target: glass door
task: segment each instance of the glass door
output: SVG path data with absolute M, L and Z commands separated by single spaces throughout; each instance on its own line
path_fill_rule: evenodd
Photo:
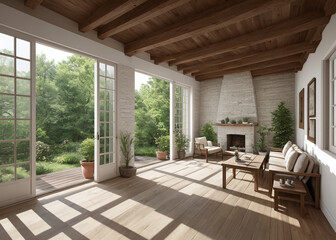
M 33 71 L 35 64 L 34 44 L 25 36 L 4 28 L 0 28 L 0 193 L 0 206 L 35 196 L 35 107 L 34 88 L 35 84 Z
M 115 73 L 116 65 L 98 60 L 96 70 L 95 99 L 96 97 L 95 106 L 95 131 L 96 135 L 95 148 L 95 181 L 100 182 L 117 176 L 116 146 L 116 136 L 115 132 L 116 126 L 116 110 L 115 95 L 116 84 Z

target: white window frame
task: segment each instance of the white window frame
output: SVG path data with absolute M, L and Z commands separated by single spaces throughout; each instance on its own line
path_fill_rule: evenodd
M 329 142 L 328 147 L 330 152 L 336 154 L 336 138 L 335 134 L 336 126 L 336 93 L 335 95 L 336 88 L 336 84 L 335 86 L 336 80 L 336 50 L 331 56 L 329 59 L 329 80 L 328 84 L 329 88 L 329 100 L 328 105 L 329 109 L 329 124 L 328 128 Z

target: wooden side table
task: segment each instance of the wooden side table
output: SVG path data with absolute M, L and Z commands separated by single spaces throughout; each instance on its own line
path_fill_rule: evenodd
M 275 196 L 274 197 L 274 210 L 278 210 L 279 199 L 290 200 L 288 201 L 293 201 L 293 200 L 297 202 L 294 198 L 288 196 L 295 195 L 299 196 L 300 208 L 300 212 L 301 216 L 304 216 L 304 211 L 305 211 L 304 207 L 305 203 L 305 197 L 307 193 L 306 189 L 304 185 L 300 180 L 296 179 L 294 181 L 294 186 L 293 188 L 281 186 L 279 180 L 274 181 L 273 188 Z

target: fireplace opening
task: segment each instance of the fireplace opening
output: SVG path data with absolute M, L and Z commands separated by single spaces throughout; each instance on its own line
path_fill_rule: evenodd
M 227 134 L 227 149 L 230 150 L 236 150 L 240 151 L 245 152 L 245 135 L 229 134 Z

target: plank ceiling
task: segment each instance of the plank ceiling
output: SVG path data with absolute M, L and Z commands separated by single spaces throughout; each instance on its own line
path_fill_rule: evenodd
M 174 65 L 185 74 L 192 74 L 196 80 L 201 81 L 221 77 L 226 74 L 249 71 L 255 76 L 284 72 L 295 72 L 301 69 L 309 54 L 315 51 L 322 37 L 322 32 L 329 21 L 331 15 L 336 12 L 336 0 L 330 0 L 112 0 L 57 0 L 25 0 L 25 5 L 33 9 L 41 5 L 77 22 L 80 31 L 85 32 L 92 30 L 97 31 L 97 38 L 104 39 L 110 37 L 123 43 L 125 54 L 131 56 L 140 52 L 148 52 L 156 64 L 166 62 L 170 65 Z

